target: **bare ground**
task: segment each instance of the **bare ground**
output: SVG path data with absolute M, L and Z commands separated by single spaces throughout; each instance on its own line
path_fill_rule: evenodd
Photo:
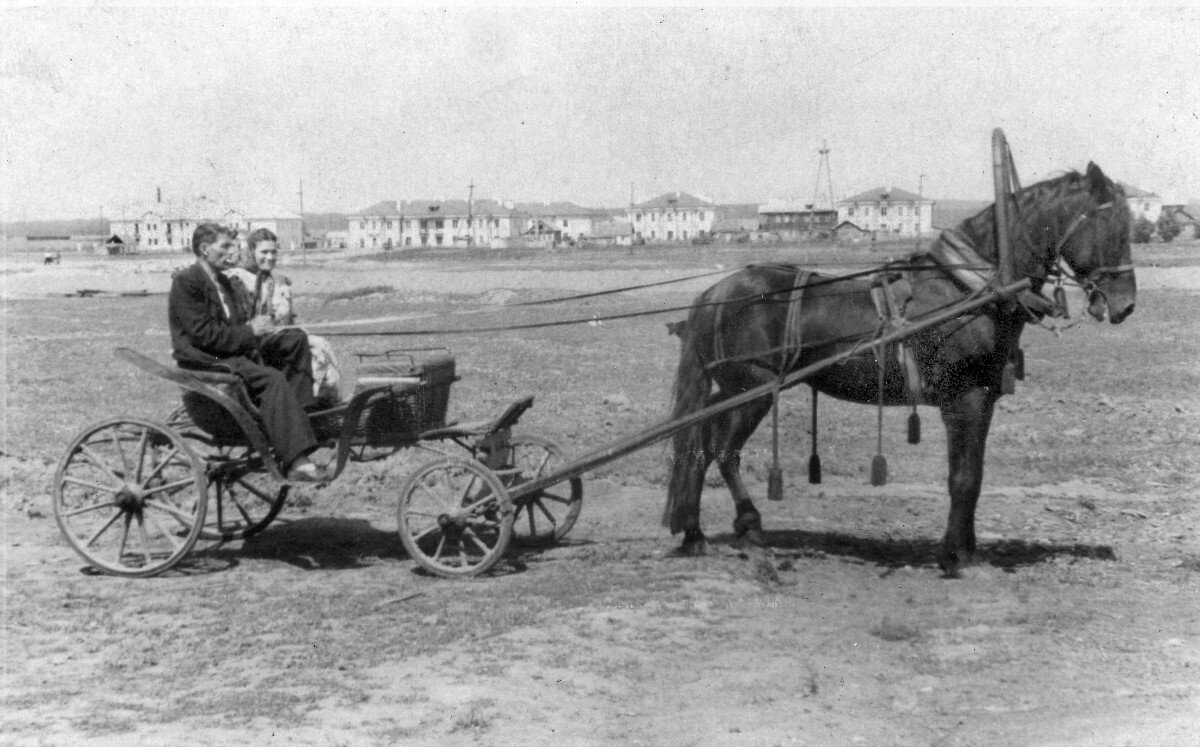
M 1195 295 L 1142 269 L 1139 311 L 1121 328 L 1081 327 L 1059 338 L 1031 332 L 1026 344 L 1031 376 L 998 413 L 979 518 L 984 560 L 964 580 L 943 580 L 934 565 L 935 544 L 945 526 L 944 438 L 927 410 L 925 444 L 900 446 L 903 413 L 888 413 L 888 451 L 894 482 L 875 489 L 864 479 L 874 440 L 867 409 L 826 405 L 823 485 L 804 484 L 806 398 L 802 393 L 783 410 L 789 479 L 785 502 L 758 504 L 769 532 L 766 551 L 735 547 L 728 532 L 732 512 L 723 488 L 710 488 L 703 517 L 713 545 L 707 557 L 681 560 L 658 520 L 663 497 L 660 448 L 605 468 L 587 480 L 584 513 L 565 544 L 547 551 L 514 553 L 489 577 L 449 582 L 420 574 L 395 537 L 394 492 L 410 460 L 356 468 L 330 487 L 301 493 L 278 522 L 256 540 L 203 548 L 163 578 L 130 580 L 91 574 L 59 536 L 46 493 L 52 467 L 70 435 L 88 422 L 121 412 L 162 413 L 175 402 L 171 387 L 148 383 L 111 361 L 108 351 L 118 343 L 161 354 L 161 299 L 16 300 L 7 305 L 3 536 L 5 576 L 0 741 L 15 744 L 792 744 L 1194 744 L 1200 731 L 1200 542 L 1195 535 L 1200 399 L 1196 394 Z M 661 417 L 676 347 L 656 323 L 454 341 L 464 380 L 454 394 L 458 412 L 487 413 L 524 390 L 538 392 L 538 404 L 522 423 L 579 453 Z M 500 286 L 548 295 L 627 282 L 620 273 L 645 277 L 646 267 L 614 267 L 583 281 L 521 284 L 488 272 L 451 271 L 434 285 L 406 286 L 412 272 L 388 277 L 402 297 L 323 305 L 312 299 L 305 318 L 315 320 L 438 309 L 421 294 L 480 292 Z M 753 492 L 764 496 L 765 440 L 757 435 L 746 461 Z M 686 294 L 640 294 L 630 306 L 686 301 Z M 665 263 L 662 276 L 706 269 Z M 588 316 L 609 302 L 571 309 Z M 355 287 L 339 273 L 335 290 Z

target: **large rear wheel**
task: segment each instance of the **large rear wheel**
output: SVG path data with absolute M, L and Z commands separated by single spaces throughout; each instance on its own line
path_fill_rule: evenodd
M 137 418 L 115 418 L 90 426 L 74 439 L 58 466 L 54 484 L 54 514 L 61 531 L 76 552 L 96 569 L 115 575 L 134 577 L 151 577 L 172 567 L 191 551 L 203 528 L 207 499 L 204 467 L 188 444 L 173 428 Z
M 490 470 L 475 460 L 448 458 L 426 464 L 410 475 L 401 488 L 398 510 L 399 535 L 408 554 L 427 570 L 439 576 L 456 577 L 480 574 L 490 570 L 504 554 L 512 535 L 513 509 L 501 480 Z

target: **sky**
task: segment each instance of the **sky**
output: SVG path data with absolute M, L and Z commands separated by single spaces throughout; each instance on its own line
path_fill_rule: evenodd
M 169 199 L 205 195 L 235 205 L 273 205 L 296 213 L 302 181 L 304 211 L 355 211 L 383 199 L 465 198 L 472 183 L 475 196 L 517 201 L 568 200 L 589 206 L 621 206 L 679 189 L 720 202 L 760 202 L 779 197 L 811 197 L 817 189 L 818 149 L 828 143 L 834 197 L 888 185 L 938 198 L 988 199 L 992 193 L 990 139 L 993 128 L 1004 128 L 1023 183 L 1095 162 L 1111 176 L 1179 202 L 1200 196 L 1200 10 L 1164 8 L 767 7 L 763 8 L 519 7 L 386 8 L 368 5 L 353 7 L 7 7 L 0 22 L 0 220 L 117 216 L 153 202 L 157 186 Z

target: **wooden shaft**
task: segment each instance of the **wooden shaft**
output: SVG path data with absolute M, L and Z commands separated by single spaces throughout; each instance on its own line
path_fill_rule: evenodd
M 514 500 L 578 476 L 652 444 L 666 439 L 678 432 L 711 419 L 769 394 L 777 389 L 782 390 L 799 384 L 822 370 L 848 359 L 861 352 L 861 348 L 855 347 L 792 372 L 779 381 L 764 384 L 677 419 L 664 421 L 588 453 L 556 472 L 514 487 L 508 494 Z M 957 317 L 1029 288 L 1030 278 L 1024 278 L 1014 283 L 986 292 L 978 298 L 958 304 L 919 320 L 910 320 L 910 324 L 901 329 L 886 334 L 874 341 L 878 345 L 894 342 L 943 324 Z

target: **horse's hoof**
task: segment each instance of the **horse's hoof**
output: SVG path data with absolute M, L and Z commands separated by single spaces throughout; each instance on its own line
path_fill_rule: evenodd
M 738 515 L 733 522 L 733 530 L 736 536 L 743 537 L 751 533 L 756 533 L 760 539 L 756 543 L 761 541 L 762 531 L 761 516 L 756 510 Z
M 687 530 L 681 544 L 673 555 L 677 557 L 698 557 L 707 554 L 708 548 L 708 544 L 704 535 L 698 530 Z
M 941 554 L 938 560 L 938 565 L 943 570 L 944 578 L 951 579 L 959 579 L 963 577 L 963 573 L 971 564 L 970 557 L 955 551 L 948 551 Z

